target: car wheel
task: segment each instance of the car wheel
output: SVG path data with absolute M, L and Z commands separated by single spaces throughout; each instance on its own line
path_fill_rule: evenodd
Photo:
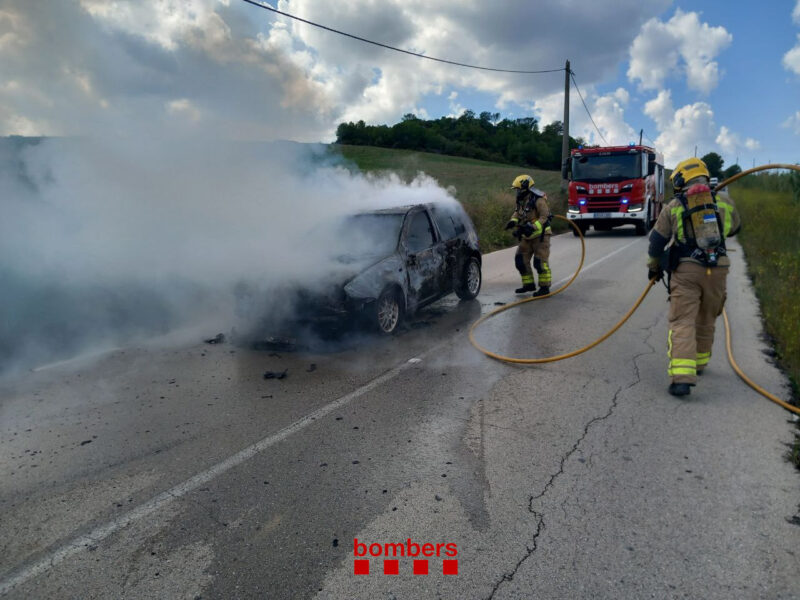
M 642 236 L 646 234 L 647 232 L 647 227 L 646 223 L 642 222 L 639 222 L 635 223 L 635 231 L 636 235 Z
M 477 297 L 481 287 L 482 279 L 481 267 L 477 258 L 471 257 L 465 265 L 460 279 L 455 287 L 456 295 L 463 300 L 471 300 Z
M 374 312 L 374 323 L 377 327 L 378 331 L 386 335 L 390 335 L 396 331 L 402 318 L 403 308 L 400 299 L 400 295 L 395 289 L 388 289 L 383 292 L 375 303 Z

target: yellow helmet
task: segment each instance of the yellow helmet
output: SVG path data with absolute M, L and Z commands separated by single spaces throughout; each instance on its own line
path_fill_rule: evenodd
M 679 190 L 685 187 L 686 183 L 699 176 L 704 176 L 710 180 L 710 174 L 705 164 L 702 160 L 692 157 L 677 164 L 670 177 L 674 189 Z
M 512 184 L 511 188 L 518 190 L 519 192 L 523 192 L 527 191 L 534 186 L 534 180 L 530 175 L 524 174 L 516 177 Z

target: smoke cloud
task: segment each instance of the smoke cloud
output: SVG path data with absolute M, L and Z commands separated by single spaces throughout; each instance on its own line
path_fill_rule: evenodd
M 284 317 L 291 309 L 281 291 L 296 286 L 321 289 L 343 268 L 337 257 L 351 252 L 359 240 L 345 239 L 334 225 L 344 215 L 363 210 L 422 202 L 451 202 L 455 201 L 431 179 L 421 175 L 409 185 L 395 177 L 371 178 L 350 169 L 324 147 L 289 143 L 255 143 L 176 139 L 5 138 L 0 140 L 0 270 L 0 372 L 31 366 L 97 348 L 112 346 L 190 326 L 207 324 L 209 333 L 234 321 L 239 290 L 256 290 L 266 312 Z

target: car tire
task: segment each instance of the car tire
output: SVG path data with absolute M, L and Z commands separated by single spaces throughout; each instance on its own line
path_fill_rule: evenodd
M 636 223 L 635 224 L 635 234 L 639 236 L 643 236 L 646 235 L 647 231 L 647 224 L 643 222 L 638 222 Z
M 471 256 L 466 263 L 458 280 L 455 287 L 455 291 L 458 297 L 463 300 L 471 300 L 477 297 L 480 291 L 482 280 L 481 265 L 477 258 Z
M 401 295 L 396 289 L 389 288 L 384 290 L 374 304 L 372 323 L 379 333 L 386 335 L 391 335 L 396 332 L 402 320 L 404 310 Z

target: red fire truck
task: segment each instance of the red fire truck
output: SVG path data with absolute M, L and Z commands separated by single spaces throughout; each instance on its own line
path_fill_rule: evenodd
M 608 231 L 612 228 L 628 224 L 634 225 L 637 235 L 645 235 L 654 223 L 662 207 L 665 189 L 663 156 L 651 147 L 631 144 L 627 146 L 593 147 L 580 147 L 571 151 L 571 156 L 563 170 L 564 177 L 570 179 L 567 216 L 584 234 L 592 224 L 596 231 Z

